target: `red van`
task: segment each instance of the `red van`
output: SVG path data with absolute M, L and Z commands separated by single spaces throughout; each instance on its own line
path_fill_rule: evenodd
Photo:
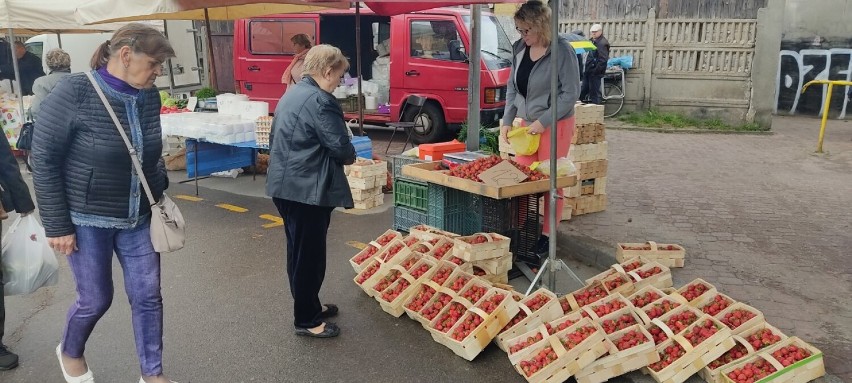
M 425 96 L 429 100 L 418 117 L 414 108 L 405 109 L 404 121 L 420 120 L 426 128 L 416 130 L 412 138 L 416 143 L 435 142 L 448 138 L 466 121 L 468 100 L 468 59 L 470 11 L 462 8 L 442 8 L 427 11 L 387 17 L 364 11 L 361 17 L 362 74 L 364 79 L 378 85 L 377 102 L 390 104 L 390 113 L 381 113 L 375 110 L 365 110 L 365 124 L 380 124 L 397 121 L 409 94 Z M 294 53 L 290 38 L 299 33 L 305 33 L 317 43 L 330 44 L 340 48 L 352 61 L 350 75 L 356 77 L 356 33 L 354 9 L 285 15 L 275 15 L 235 21 L 234 37 L 234 71 L 237 91 L 248 95 L 251 99 L 269 102 L 271 114 L 286 87 L 280 80 Z M 502 115 L 512 58 L 512 44 L 494 15 L 486 14 L 482 18 L 482 40 L 481 109 L 483 125 L 495 125 Z M 346 118 L 354 118 L 358 113 L 349 113 Z

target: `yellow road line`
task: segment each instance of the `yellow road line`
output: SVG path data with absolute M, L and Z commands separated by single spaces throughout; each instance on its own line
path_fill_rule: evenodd
M 347 241 L 346 244 L 355 248 L 359 250 L 362 250 L 367 247 L 367 244 L 357 241 Z
M 243 213 L 249 211 L 248 209 L 241 207 L 229 204 L 223 204 L 218 204 L 214 206 L 230 211 L 239 213 Z
M 184 195 L 175 195 L 174 198 L 175 198 L 188 201 L 195 202 L 203 201 L 203 198 L 198 197 L 194 196 Z
M 267 229 L 282 226 L 284 225 L 284 220 L 280 217 L 279 217 L 272 215 L 266 214 L 264 214 L 259 216 L 259 218 L 270 221 L 273 223 L 264 224 L 262 227 Z

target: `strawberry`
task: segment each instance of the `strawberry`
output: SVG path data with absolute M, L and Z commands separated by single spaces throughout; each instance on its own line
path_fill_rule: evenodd
M 633 325 L 637 323 L 635 319 L 632 315 L 625 314 L 616 319 L 608 319 L 603 321 L 601 325 L 604 330 L 606 334 L 611 334 L 617 331 L 624 329 Z
M 418 279 L 431 269 L 430 265 L 426 263 L 423 263 L 418 267 L 411 271 L 411 275 L 415 278 Z
M 367 260 L 374 256 L 378 251 L 379 249 L 372 245 L 368 245 L 354 260 L 355 263 L 359 265 L 363 264 Z
M 458 320 L 466 313 L 467 309 L 461 304 L 457 302 L 452 302 L 447 310 L 436 322 L 433 327 L 437 330 L 445 333 L 449 331 Z
M 612 291 L 625 284 L 629 282 L 629 280 L 625 277 L 621 275 L 619 275 L 615 278 L 614 278 L 604 281 L 604 284 L 608 290 Z
M 769 328 L 764 328 L 754 333 L 747 338 L 747 340 L 752 346 L 755 350 L 759 350 L 776 343 L 780 341 L 781 337 L 775 334 Z
M 626 307 L 625 303 L 619 300 L 614 300 L 605 304 L 601 304 L 593 307 L 593 310 L 598 317 L 602 317 L 614 312 L 622 308 Z
M 432 278 L 431 280 L 436 283 L 442 285 L 449 277 L 453 270 L 449 267 L 445 267 L 443 268 L 438 270 Z
M 410 301 L 406 307 L 407 308 L 413 311 L 418 312 L 429 302 L 436 292 L 433 288 L 426 285 L 423 285 L 421 289 L 414 298 Z
M 502 333 L 510 329 L 525 319 L 526 319 L 527 315 L 525 311 L 519 311 L 507 325 L 502 329 L 501 329 L 500 333 Z
M 443 244 L 435 249 L 432 255 L 437 259 L 440 260 L 444 258 L 450 251 L 453 248 L 454 244 L 453 242 L 446 242 Z
M 530 310 L 534 312 L 542 308 L 546 303 L 550 301 L 550 297 L 540 293 L 534 296 L 524 303 Z
M 593 326 L 586 326 L 578 329 L 560 338 L 560 340 L 567 350 L 570 350 L 582 343 L 582 342 L 597 331 Z
M 389 291 L 385 291 L 382 295 L 383 299 L 388 302 L 392 302 L 403 292 L 411 285 L 406 279 L 400 279 L 398 283 Z
M 449 304 L 453 297 L 443 293 L 439 293 L 439 295 L 437 299 L 429 305 L 419 312 L 423 317 L 430 321 L 435 318 L 446 305 Z
M 660 298 L 659 294 L 654 291 L 649 291 L 644 294 L 640 296 L 632 298 L 631 302 L 635 307 L 640 308 L 645 306 L 655 301 Z
M 680 304 L 666 299 L 659 303 L 654 304 L 651 308 L 644 310 L 650 319 L 654 319 L 659 317 L 672 310 L 680 306 Z
M 811 356 L 811 352 L 807 350 L 794 345 L 788 345 L 790 346 L 783 347 L 773 352 L 772 356 L 777 360 L 785 367 L 787 367 L 797 362 L 805 359 Z
M 714 316 L 728 307 L 732 303 L 721 295 L 716 295 L 709 303 L 705 305 L 701 308 L 704 313 Z
M 457 293 L 470 281 L 470 278 L 464 275 L 460 275 L 453 281 L 449 287 L 452 290 Z
M 400 277 L 400 272 L 396 270 L 392 270 L 392 271 L 375 285 L 374 285 L 373 289 L 378 292 L 382 292 L 383 291 Z
M 489 298 L 483 301 L 476 306 L 488 314 L 493 313 L 496 308 L 506 299 L 505 295 L 500 293 L 496 293 Z
M 648 366 L 652 371 L 658 372 L 662 370 L 670 365 L 685 354 L 685 351 L 679 344 L 675 343 L 667 347 L 663 350 L 659 352 L 660 357 L 660 361 L 652 364 Z
M 592 286 L 574 294 L 574 298 L 581 307 L 599 300 L 607 296 L 607 292 L 599 286 Z
M 521 369 L 527 377 L 531 377 L 548 365 L 559 358 L 556 353 L 550 345 L 541 350 L 531 359 L 521 361 L 519 365 Z
M 474 284 L 472 284 L 471 287 L 466 290 L 461 296 L 466 299 L 472 303 L 478 302 L 488 291 L 486 287 Z
M 514 345 L 509 348 L 509 354 L 513 354 L 526 348 L 534 344 L 543 339 L 542 333 L 536 333 L 536 335 L 528 337 L 525 341 L 522 341 Z
M 736 309 L 724 315 L 726 316 L 720 321 L 727 326 L 732 329 L 736 329 L 741 325 L 747 322 L 756 316 L 753 312 L 743 309 Z
M 718 332 L 718 329 L 711 319 L 706 319 L 703 323 L 688 330 L 684 333 L 684 337 L 694 346 L 698 346 L 702 342 L 709 338 Z
M 716 369 L 724 365 L 731 363 L 740 359 L 748 355 L 748 350 L 742 344 L 737 344 L 736 346 L 708 365 L 709 369 Z
M 379 237 L 376 241 L 376 242 L 383 246 L 387 245 L 392 240 L 397 237 L 395 233 L 389 233 Z
M 735 382 L 740 383 L 749 383 L 759 381 L 777 371 L 774 367 L 764 359 L 758 359 L 755 361 L 744 365 L 728 373 L 728 377 Z
M 642 332 L 637 330 L 631 330 L 624 334 L 614 342 L 619 350 L 622 351 L 647 342 L 648 340 Z
M 455 329 L 452 334 L 452 338 L 458 341 L 462 341 L 474 331 L 478 326 L 482 324 L 483 320 L 480 316 L 474 313 L 468 313 L 459 325 Z
M 411 269 L 418 260 L 415 256 L 411 256 L 404 261 L 401 266 L 405 269 L 410 272 L 412 270 Z
M 563 297 L 558 299 L 559 302 L 563 311 L 563 314 L 568 314 L 571 310 L 570 304 L 569 303 L 566 297 Z
M 651 276 L 658 274 L 662 272 L 662 268 L 656 266 L 648 270 L 642 271 L 641 270 L 637 271 L 637 274 L 643 279 L 645 279 Z
M 630 262 L 632 263 L 626 265 L 622 265 L 622 267 L 626 273 L 634 270 L 644 265 L 641 261 L 637 260 L 637 261 Z
M 666 325 L 676 334 L 680 333 L 697 320 L 698 316 L 694 312 L 690 311 L 685 311 L 673 315 L 666 321 Z
M 362 284 L 379 270 L 381 265 L 379 262 L 374 262 L 359 274 L 356 283 L 360 285 Z
M 691 302 L 702 295 L 709 289 L 709 287 L 699 282 L 693 284 L 688 286 L 682 294 L 684 298 Z

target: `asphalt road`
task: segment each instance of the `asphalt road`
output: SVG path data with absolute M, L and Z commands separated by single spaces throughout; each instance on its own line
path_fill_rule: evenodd
M 243 196 L 202 188 L 202 201 L 177 200 L 188 222 L 188 241 L 185 249 L 162 257 L 162 286 L 165 308 L 165 372 L 178 382 L 387 382 L 391 381 L 424 382 L 518 382 L 523 380 L 513 369 L 503 352 L 492 345 L 473 362 L 467 362 L 435 342 L 419 324 L 405 317 L 392 318 L 351 282 L 354 274 L 347 260 L 358 250 L 346 243 L 352 241 L 368 242 L 392 226 L 392 209 L 376 215 L 354 215 L 335 212 L 329 234 L 328 269 L 322 296 L 325 302 L 338 304 L 342 310 L 337 320 L 343 335 L 333 340 L 307 339 L 293 335 L 291 303 L 284 270 L 285 258 L 284 234 L 281 226 L 263 228 L 275 222 L 258 217 L 263 214 L 278 215 L 269 199 Z M 63 382 L 53 350 L 60 339 L 65 313 L 75 296 L 73 282 L 65 259 L 60 259 L 60 282 L 58 286 L 42 289 L 28 297 L 7 297 L 7 345 L 21 356 L 21 366 L 11 372 L 0 372 L 0 382 Z M 130 312 L 123 286 L 120 266 L 114 262 L 116 294 L 112 307 L 98 325 L 89 341 L 86 355 L 98 382 L 136 382 L 139 375 L 130 322 Z M 172 185 L 171 195 L 194 195 L 194 189 L 187 185 Z M 242 213 L 214 206 L 225 202 L 248 210 Z

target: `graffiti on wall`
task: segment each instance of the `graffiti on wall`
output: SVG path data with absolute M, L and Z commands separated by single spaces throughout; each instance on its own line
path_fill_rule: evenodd
M 811 86 L 802 94 L 803 85 L 812 80 L 852 80 L 852 49 L 845 48 L 780 50 L 779 69 L 776 87 L 776 113 L 821 115 L 827 95 L 828 85 Z M 846 96 L 849 87 L 835 86 L 832 96 L 829 115 L 845 119 L 847 107 L 851 103 Z

